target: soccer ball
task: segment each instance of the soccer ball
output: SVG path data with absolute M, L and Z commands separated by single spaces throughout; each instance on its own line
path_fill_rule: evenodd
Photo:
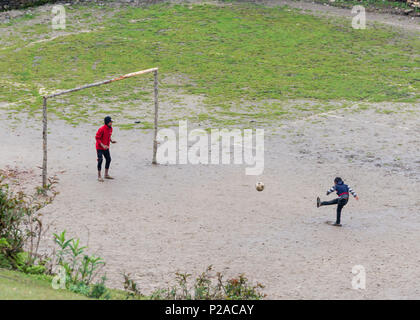
M 263 191 L 264 189 L 264 183 L 262 182 L 257 182 L 256 185 L 256 190 L 259 191 Z

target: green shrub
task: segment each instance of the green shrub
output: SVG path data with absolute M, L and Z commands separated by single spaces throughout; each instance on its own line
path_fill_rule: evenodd
M 72 239 L 66 239 L 66 232 L 65 230 L 60 234 L 54 234 L 54 242 L 60 247 L 56 255 L 58 265 L 62 266 L 66 273 L 66 278 L 69 283 L 75 284 L 82 282 L 89 286 L 100 270 L 105 264 L 104 260 L 102 258 L 92 255 L 90 256 L 85 253 L 86 246 L 80 246 L 80 240 L 71 238 Z
M 1 253 L 0 254 L 0 268 L 8 269 L 12 269 L 13 267 L 12 263 L 11 263 L 10 259 L 7 258 L 7 256 Z
M 0 250 L 6 249 L 10 247 L 10 245 L 7 240 L 6 238 L 0 238 Z
M 24 244 L 25 236 L 21 226 L 23 222 L 25 214 L 23 195 L 19 194 L 16 196 L 9 192 L 8 185 L 0 185 L 0 238 L 7 242 L 7 246 L 2 247 L 3 254 L 9 256 L 22 250 Z
M 108 290 L 105 285 L 106 279 L 105 275 L 104 277 L 101 278 L 101 282 L 97 283 L 93 285 L 91 290 L 89 294 L 89 297 L 97 299 L 103 299 L 107 300 L 110 299 L 110 294 Z
M 30 261 L 30 254 L 27 252 L 21 251 L 12 256 L 12 260 L 11 258 L 15 270 L 16 269 L 19 271 L 30 274 L 43 274 L 46 272 L 46 268 L 44 265 L 38 264 L 31 264 Z
M 230 279 L 222 286 L 224 290 L 226 298 L 232 300 L 257 300 L 263 297 L 257 290 L 264 287 L 260 284 L 253 286 L 248 284 L 248 279 L 242 274 L 236 278 Z
M 212 266 L 209 266 L 203 273 L 196 278 L 193 284 L 189 284 L 189 280 L 192 274 L 184 273 L 176 273 L 175 285 L 166 289 L 161 288 L 156 290 L 151 294 L 150 299 L 155 300 L 257 300 L 262 299 L 266 296 L 260 291 L 265 287 L 258 283 L 254 285 L 250 284 L 247 278 L 242 274 L 235 278 L 230 279 L 226 281 L 223 280 L 223 275 L 219 272 L 212 274 Z M 141 297 L 140 291 L 137 286 L 128 276 L 124 274 L 124 287 L 127 292 L 127 298 L 132 297 Z
M 24 268 L 23 272 L 30 274 L 38 274 L 40 275 L 45 273 L 46 271 L 46 267 L 42 265 L 29 265 Z
M 7 250 L 10 248 L 10 244 L 8 242 L 6 238 L 0 238 L 0 268 L 11 269 L 14 267 L 10 258 L 7 254 Z
M 90 287 L 84 283 L 82 282 L 78 282 L 80 283 L 73 283 L 69 285 L 68 289 L 73 292 L 87 296 L 91 295 L 90 294 Z
M 100 282 L 92 284 L 95 278 L 105 263 L 103 259 L 94 255 L 88 255 L 84 252 L 87 247 L 80 245 L 80 240 L 71 238 L 72 239 L 66 239 L 66 230 L 59 234 L 54 234 L 54 242 L 60 247 L 56 254 L 57 264 L 64 268 L 66 275 L 66 285 L 69 290 L 96 299 L 110 299 L 110 294 L 105 285 L 106 279 L 103 275 Z
M 40 217 L 39 210 L 52 201 L 58 193 L 54 190 L 57 183 L 57 178 L 50 178 L 48 192 L 42 194 L 36 193 L 32 195 L 27 195 L 22 192 L 13 193 L 4 181 L 14 177 L 16 173 L 2 170 L 0 170 L 0 244 L 1 264 L 26 273 L 40 274 L 46 271 L 45 263 L 39 257 L 37 253 L 42 232 L 42 224 Z M 23 251 L 24 246 L 28 248 L 28 252 Z
M 69 290 L 75 293 L 81 294 L 91 298 L 98 299 L 102 299 L 107 300 L 111 297 L 109 292 L 105 285 L 106 279 L 105 277 L 101 277 L 101 282 L 99 282 L 93 285 L 87 285 L 86 283 L 82 282 L 75 283 L 71 283 L 68 287 Z
M 127 294 L 126 298 L 128 299 L 130 298 L 134 298 L 143 296 L 141 292 L 138 288 L 137 283 L 132 279 L 131 278 L 131 274 L 129 274 L 123 273 L 124 281 L 124 290 L 125 290 Z

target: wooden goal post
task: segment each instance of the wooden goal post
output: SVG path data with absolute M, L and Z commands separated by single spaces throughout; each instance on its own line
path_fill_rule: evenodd
M 42 176 L 42 184 L 44 188 L 47 186 L 47 103 L 48 99 L 52 98 L 69 93 L 79 91 L 85 89 L 102 85 L 144 74 L 153 72 L 154 76 L 154 129 L 153 152 L 153 158 L 152 163 L 157 164 L 156 156 L 157 150 L 157 142 L 158 120 L 158 68 L 152 68 L 123 75 L 119 77 L 111 79 L 89 84 L 79 87 L 71 89 L 58 92 L 48 95 L 43 96 L 43 153 Z

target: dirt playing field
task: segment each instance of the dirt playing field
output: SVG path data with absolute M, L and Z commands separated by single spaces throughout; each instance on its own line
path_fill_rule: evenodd
M 78 237 L 89 246 L 89 251 L 103 257 L 107 263 L 105 270 L 111 287 L 123 288 L 123 272 L 130 272 L 144 294 L 171 284 L 176 271 L 200 274 L 210 264 L 230 277 L 243 273 L 253 282 L 262 282 L 269 299 L 420 299 L 420 251 L 420 197 L 418 192 L 420 180 L 420 103 L 391 103 L 363 104 L 351 103 L 349 107 L 336 111 L 281 121 L 265 129 L 265 173 L 259 177 L 245 175 L 245 165 L 152 165 L 152 131 L 114 129 L 113 138 L 118 142 L 111 147 L 112 163 L 110 172 L 116 180 L 101 183 L 96 180 L 95 132 L 103 121 L 99 117 L 97 126 L 82 124 L 74 127 L 60 120 L 49 121 L 49 176 L 58 175 L 60 193 L 52 204 L 43 209 L 44 223 L 51 227 L 41 244 L 43 253 L 53 249 L 52 233 L 67 230 L 68 236 Z M 10 122 L 1 113 L 0 128 L 0 168 L 15 168 L 25 173 L 21 176 L 25 185 L 35 187 L 41 184 L 42 144 L 42 125 L 39 119 L 29 118 L 22 114 L 20 123 Z M 342 214 L 342 228 L 331 227 L 324 222 L 335 219 L 335 207 L 316 208 L 316 197 L 320 196 L 322 200 L 333 199 L 334 195 L 326 196 L 325 192 L 331 187 L 335 176 L 340 176 L 358 193 L 360 200 L 351 199 Z M 365 290 L 352 290 L 352 268 L 356 265 L 364 266 L 367 278 Z M 415 31 L 419 25 L 405 19 L 404 26 Z M 255 190 L 256 181 L 264 181 L 265 189 L 262 193 Z M 323 6 L 308 4 L 307 9 L 316 10 Z M 335 8 L 328 12 L 339 15 L 344 11 Z M 201 106 L 187 105 L 191 109 Z M 186 97 L 185 101 L 197 102 Z
M 112 173 L 117 179 L 100 183 L 96 181 L 94 137 L 97 128 L 89 126 L 72 127 L 58 122 L 51 123 L 49 139 L 50 175 L 57 173 L 60 179 L 59 195 L 53 204 L 44 209 L 44 220 L 51 224 L 51 231 L 67 230 L 69 235 L 76 235 L 95 252 L 105 258 L 107 275 L 112 286 L 122 287 L 122 272 L 131 272 L 145 293 L 166 285 L 177 271 L 199 273 L 211 264 L 229 276 L 244 272 L 252 280 L 262 282 L 270 298 L 419 298 L 419 256 L 418 248 L 420 224 L 418 213 L 419 150 L 418 105 L 393 105 L 400 108 L 398 113 L 388 114 L 372 111 L 341 111 L 283 124 L 276 134 L 266 132 L 265 151 L 265 171 L 262 177 L 245 176 L 243 166 L 193 165 L 151 166 L 151 135 L 135 131 L 115 131 L 114 138 L 119 142 L 112 147 Z M 30 170 L 41 164 L 40 128 L 26 129 L 22 126 L 9 130 L 7 122 L 2 121 L 0 165 Z M 326 199 L 325 193 L 336 175 L 340 175 L 359 193 L 360 201 L 351 200 L 343 212 L 343 228 L 329 227 L 324 221 L 334 219 L 334 207 L 315 208 L 315 196 Z M 364 265 L 367 275 L 367 290 L 357 291 L 351 287 L 353 265 Z M 267 188 L 261 193 L 256 191 L 254 185 L 257 180 L 263 181 Z M 52 245 L 51 236 L 43 241 L 44 250 Z M 40 169 L 33 171 L 33 181 L 40 180 Z

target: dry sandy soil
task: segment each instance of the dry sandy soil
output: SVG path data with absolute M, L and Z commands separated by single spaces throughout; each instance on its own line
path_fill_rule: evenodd
M 244 165 L 151 165 L 152 134 L 136 130 L 127 131 L 115 130 L 114 139 L 119 142 L 112 146 L 112 173 L 116 179 L 102 183 L 96 182 L 96 159 L 94 137 L 97 127 L 83 124 L 75 128 L 56 120 L 50 123 L 49 146 L 49 175 L 58 174 L 60 194 L 52 204 L 44 208 L 44 222 L 50 224 L 50 234 L 64 230 L 88 244 L 91 252 L 100 255 L 107 261 L 106 270 L 110 286 L 122 288 L 122 272 L 131 272 L 144 294 L 171 283 L 175 271 L 200 273 L 210 264 L 228 276 L 244 273 L 254 282 L 259 281 L 266 286 L 265 291 L 270 299 L 415 299 L 420 299 L 420 251 L 420 198 L 418 193 L 420 178 L 420 128 L 418 120 L 420 108 L 418 104 L 373 104 L 366 110 L 356 105 L 348 109 L 280 123 L 278 128 L 265 131 L 265 171 L 261 177 L 246 176 Z M 24 120 L 18 127 L 0 118 L 0 168 L 10 167 L 25 171 L 24 179 L 34 185 L 40 184 L 41 145 L 41 124 L 32 119 Z M 324 222 L 335 218 L 335 207 L 315 208 L 316 195 L 326 199 L 325 192 L 338 174 L 359 193 L 360 201 L 351 200 L 343 211 L 342 228 L 329 227 Z M 352 290 L 352 267 L 356 265 L 364 265 L 367 274 L 366 290 Z M 49 234 L 42 242 L 42 250 L 49 251 L 52 246 L 52 238 Z M 263 192 L 256 192 L 254 185 L 256 181 L 264 181 L 266 188 Z
M 244 2 L 252 2 L 269 6 L 282 6 L 286 5 L 294 8 L 301 9 L 303 13 L 315 14 L 330 17 L 344 17 L 350 19 L 354 16 L 349 9 L 341 8 L 324 4 L 320 4 L 307 0 L 293 1 L 295 0 L 241 0 Z M 405 30 L 411 30 L 420 31 L 420 17 L 381 13 L 368 11 L 366 14 L 366 21 L 368 25 L 372 23 L 379 23 L 388 25 L 392 27 L 401 28 Z M 27 11 L 40 13 L 41 12 L 50 12 L 53 5 L 44 5 L 44 6 L 22 10 L 13 10 L 5 12 L 0 12 L 0 22 L 5 22 L 12 18 L 14 18 L 22 15 Z M 117 7 L 126 6 L 137 6 L 148 1 L 124 0 L 116 1 L 107 2 L 107 6 L 113 6 Z M 218 2 L 213 0 L 206 1 L 200 0 L 164 0 L 167 2 L 169 1 L 175 3 L 207 3 L 218 4 Z M 160 0 L 149 1 L 149 3 L 165 2 Z
M 112 286 L 122 287 L 121 272 L 131 272 L 145 293 L 169 283 L 175 271 L 201 272 L 209 264 L 231 276 L 244 272 L 252 280 L 264 283 L 269 298 L 351 298 L 420 298 L 419 281 L 420 277 L 418 244 L 420 240 L 419 199 L 418 193 L 420 144 L 418 118 L 420 105 L 412 105 L 393 105 L 398 113 L 386 114 L 375 111 L 339 111 L 285 123 L 276 132 L 267 132 L 265 143 L 265 171 L 261 177 L 245 176 L 244 166 L 226 165 L 151 165 L 152 136 L 138 131 L 115 131 L 114 138 L 119 142 L 112 147 L 112 173 L 117 180 L 100 183 L 96 181 L 94 139 L 96 127 L 86 125 L 75 128 L 56 121 L 51 123 L 49 139 L 50 175 L 57 173 L 60 179 L 59 189 L 61 193 L 52 204 L 44 208 L 45 222 L 51 224 L 51 232 L 66 229 L 69 235 L 79 236 L 96 253 L 107 260 L 106 271 Z M 30 171 L 41 163 L 41 128 L 27 128 L 26 123 L 11 130 L 2 120 L 0 134 L 0 166 L 16 167 Z M 342 176 L 360 195 L 360 201 L 351 200 L 343 211 L 343 228 L 329 227 L 324 221 L 334 219 L 334 207 L 315 208 L 315 196 L 324 194 L 336 175 Z M 359 292 L 351 288 L 352 267 L 359 264 L 365 267 L 367 275 L 367 289 Z M 262 192 L 256 192 L 254 185 L 257 180 L 263 181 L 267 188 Z M 51 247 L 52 241 L 49 235 L 41 244 L 45 250 Z M 40 181 L 40 169 L 35 169 L 31 180 Z
M 293 8 L 301 9 L 302 11 L 307 13 L 330 17 L 336 17 L 338 16 L 350 19 L 356 15 L 351 13 L 351 10 L 325 4 L 320 4 L 309 1 L 277 0 L 258 0 L 254 2 L 272 6 L 277 5 L 283 5 L 285 4 Z M 368 25 L 372 23 L 379 23 L 387 25 L 394 28 L 401 28 L 404 30 L 420 31 L 420 17 L 409 17 L 401 15 L 382 13 L 367 11 L 366 14 L 366 22 Z

